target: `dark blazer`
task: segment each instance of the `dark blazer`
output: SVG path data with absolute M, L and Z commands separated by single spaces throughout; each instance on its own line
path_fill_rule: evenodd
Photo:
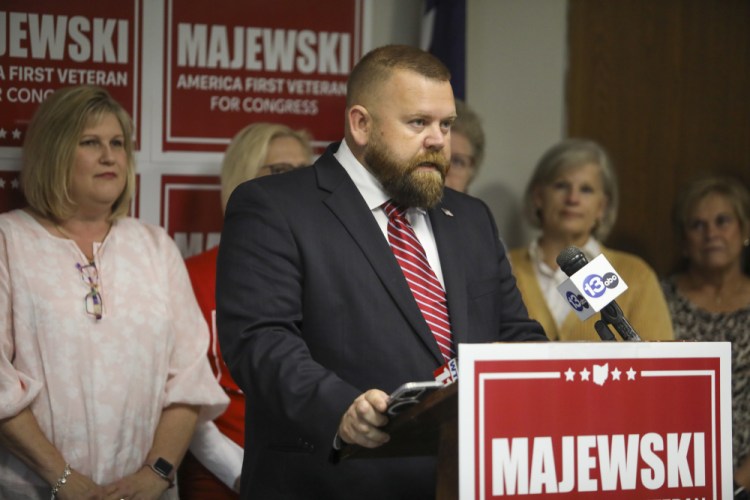
M 313 166 L 281 175 L 267 176 L 244 183 L 235 190 L 228 203 L 217 265 L 217 324 L 222 353 L 233 376 L 247 396 L 246 443 L 242 482 L 243 498 L 368 499 L 434 499 L 435 458 L 351 460 L 334 465 L 327 460 L 342 415 L 358 395 L 373 387 L 389 392 L 404 382 L 430 380 L 443 359 L 383 234 L 354 183 L 333 155 L 339 144 L 333 144 Z M 529 319 L 487 205 L 476 199 L 446 188 L 441 205 L 429 211 L 444 276 L 455 343 L 533 340 L 547 340 L 539 324 Z

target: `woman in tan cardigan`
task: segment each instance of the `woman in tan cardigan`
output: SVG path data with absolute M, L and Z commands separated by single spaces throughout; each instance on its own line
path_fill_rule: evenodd
M 571 245 L 581 249 L 589 261 L 603 253 L 628 286 L 628 290 L 618 297 L 617 301 L 630 323 L 643 340 L 668 340 L 674 338 L 669 312 L 654 271 L 640 258 L 634 255 L 606 248 L 601 244 L 614 224 L 617 212 L 618 196 L 616 177 L 607 154 L 602 147 L 593 141 L 569 138 L 553 146 L 540 159 L 525 192 L 525 213 L 530 223 L 541 230 L 541 235 L 528 246 L 512 250 L 509 255 L 518 284 L 531 317 L 540 322 L 551 340 L 599 340 L 594 324 L 599 317 L 598 313 L 582 323 L 556 289 L 567 277 L 555 261 L 561 251 Z

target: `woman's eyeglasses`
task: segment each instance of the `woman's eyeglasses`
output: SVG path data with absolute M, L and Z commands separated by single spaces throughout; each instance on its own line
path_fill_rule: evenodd
M 82 265 L 77 262 L 76 267 L 80 272 L 82 281 L 89 287 L 89 291 L 84 298 L 86 313 L 94 317 L 99 321 L 103 316 L 103 309 L 102 298 L 99 289 L 99 279 L 97 269 L 95 264 Z
M 457 153 L 453 153 L 450 159 L 451 166 L 457 169 L 468 169 L 474 167 L 474 158 L 473 156 Z

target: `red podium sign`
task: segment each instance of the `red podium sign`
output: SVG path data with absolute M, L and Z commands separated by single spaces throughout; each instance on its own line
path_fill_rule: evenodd
M 459 482 L 461 499 L 486 499 L 507 497 L 577 499 L 732 499 L 731 400 L 730 343 L 556 343 L 542 344 L 509 344 L 461 345 L 459 353 Z

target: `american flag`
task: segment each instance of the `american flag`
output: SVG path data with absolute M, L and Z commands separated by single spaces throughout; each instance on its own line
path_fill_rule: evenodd
M 466 100 L 465 83 L 466 37 L 466 0 L 425 0 L 425 8 L 422 21 L 421 42 L 421 48 L 428 51 L 438 57 L 450 70 L 452 77 L 451 81 L 455 97 Z

